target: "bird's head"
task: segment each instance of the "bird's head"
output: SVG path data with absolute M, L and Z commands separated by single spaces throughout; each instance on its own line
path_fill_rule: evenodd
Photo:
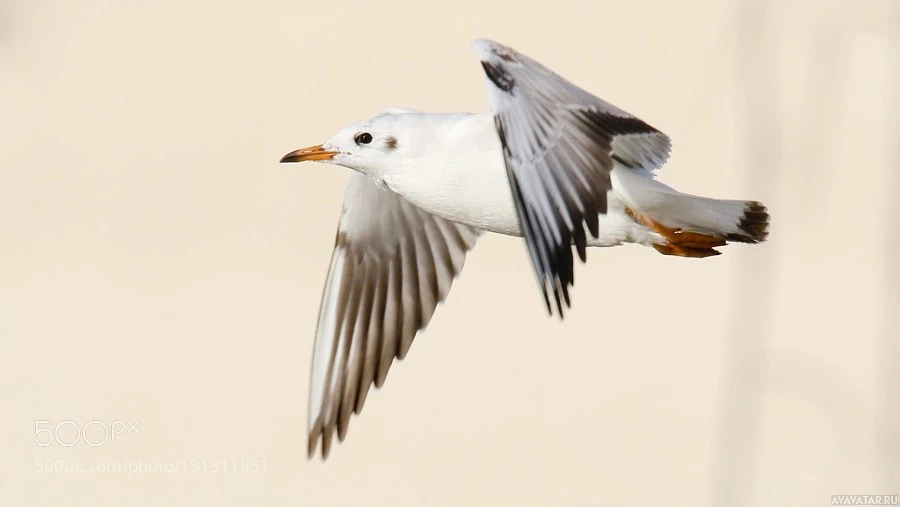
M 281 163 L 310 161 L 327 162 L 343 166 L 366 174 L 373 175 L 383 172 L 385 168 L 396 164 L 400 154 L 404 152 L 409 140 L 404 132 L 408 132 L 401 117 L 410 113 L 405 110 L 387 110 L 374 117 L 360 121 L 343 128 L 322 144 L 296 150 L 287 154 L 281 159 Z

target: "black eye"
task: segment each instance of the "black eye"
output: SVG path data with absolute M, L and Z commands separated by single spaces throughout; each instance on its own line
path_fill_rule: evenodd
M 372 142 L 373 138 L 371 134 L 367 132 L 363 132 L 355 136 L 355 142 L 358 144 L 368 144 Z

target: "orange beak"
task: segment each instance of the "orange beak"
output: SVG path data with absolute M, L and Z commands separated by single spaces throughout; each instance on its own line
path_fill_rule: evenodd
M 339 152 L 326 150 L 320 145 L 316 145 L 291 152 L 284 156 L 280 161 L 280 163 L 294 162 L 330 160 Z

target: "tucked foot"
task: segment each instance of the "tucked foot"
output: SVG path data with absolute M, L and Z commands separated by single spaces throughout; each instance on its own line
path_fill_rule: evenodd
M 631 218 L 653 230 L 665 238 L 667 242 L 653 244 L 654 248 L 662 254 L 696 258 L 703 258 L 722 254 L 715 247 L 727 245 L 727 240 L 719 236 L 680 230 L 666 227 L 643 214 L 637 213 L 626 207 L 626 211 Z

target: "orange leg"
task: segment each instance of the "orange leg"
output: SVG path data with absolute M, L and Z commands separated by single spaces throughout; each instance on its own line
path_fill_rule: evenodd
M 702 258 L 722 254 L 713 247 L 725 246 L 727 242 L 722 237 L 711 235 L 668 228 L 646 216 L 636 212 L 626 207 L 627 214 L 633 219 L 658 233 L 666 239 L 666 243 L 657 243 L 653 245 L 656 250 L 665 255 L 672 255 L 685 257 Z

